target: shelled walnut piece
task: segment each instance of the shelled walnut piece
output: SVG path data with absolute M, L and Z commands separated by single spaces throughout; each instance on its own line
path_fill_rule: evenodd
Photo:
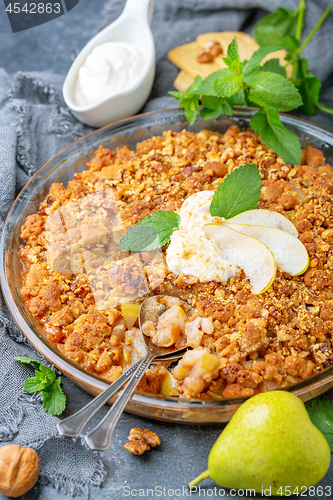
M 222 48 L 219 42 L 211 41 L 209 41 L 204 49 L 199 50 L 197 57 L 197 61 L 200 63 L 207 63 L 213 61 L 215 57 L 222 54 L 223 53 Z
M 130 434 L 128 438 L 130 442 L 129 443 L 125 443 L 124 448 L 131 453 L 138 455 L 142 455 L 146 451 L 150 450 L 150 449 L 155 447 L 161 443 L 160 439 L 157 434 L 147 429 L 143 430 L 140 428 L 134 428 L 130 430 Z
M 27 492 L 35 485 L 38 479 L 40 470 L 40 461 L 38 455 L 35 450 L 29 448 L 16 445 L 7 445 L 0 448 L 0 492 L 6 496 L 15 498 L 25 494 Z

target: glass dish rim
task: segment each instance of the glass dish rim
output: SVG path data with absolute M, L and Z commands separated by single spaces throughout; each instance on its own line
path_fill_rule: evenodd
M 4 298 L 8 308 L 16 324 L 31 344 L 47 359 L 71 379 L 76 378 L 83 383 L 93 384 L 98 392 L 107 387 L 108 383 L 100 377 L 83 369 L 67 358 L 54 346 L 46 339 L 32 330 L 22 316 L 16 305 L 7 283 L 5 256 L 6 248 L 6 238 L 11 214 L 30 184 L 41 172 L 45 168 L 59 156 L 74 147 L 87 138 L 106 129 L 111 127 L 110 136 L 117 134 L 117 128 L 128 123 L 137 121 L 140 126 L 140 119 L 158 114 L 177 113 L 179 119 L 184 119 L 183 110 L 176 107 L 144 113 L 120 120 L 93 131 L 78 139 L 60 151 L 39 168 L 19 193 L 6 217 L 1 235 L 0 250 L 2 258 L 0 264 L 0 279 Z M 174 405 L 178 408 L 185 407 L 224 406 L 230 404 L 237 404 L 249 398 L 241 397 L 217 400 L 204 400 L 166 397 L 145 393 L 136 392 L 133 397 L 133 401 L 137 401 L 145 404 L 164 405 Z M 295 125 L 297 129 L 304 131 L 307 129 L 312 132 L 317 131 L 321 139 L 333 147 L 333 132 L 325 128 L 304 119 L 281 113 L 283 122 Z M 282 389 L 298 394 L 306 389 L 310 384 L 314 384 L 314 388 L 321 386 L 322 379 L 326 377 L 333 379 L 333 364 L 319 373 L 300 382 L 288 386 Z M 236 106 L 234 117 L 248 119 L 255 113 L 256 108 Z M 218 119 L 224 118 L 234 118 L 223 116 Z M 35 338 L 33 343 L 30 337 Z

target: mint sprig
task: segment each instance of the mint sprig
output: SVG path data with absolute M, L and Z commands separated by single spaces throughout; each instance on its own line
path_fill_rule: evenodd
M 23 390 L 29 393 L 40 392 L 42 393 L 43 405 L 44 410 L 53 416 L 60 415 L 64 410 L 66 406 L 66 398 L 60 386 L 61 382 L 60 376 L 57 380 L 56 375 L 52 369 L 48 368 L 40 362 L 26 357 L 22 357 L 18 356 L 13 358 L 15 360 L 27 365 L 33 365 L 35 368 L 35 376 L 27 379 L 24 386 Z
M 147 216 L 136 224 L 135 226 L 130 227 L 125 235 L 121 239 L 119 245 L 120 249 L 134 252 L 154 250 L 162 247 L 169 242 L 172 234 L 175 230 L 179 228 L 180 220 L 180 216 L 176 213 L 172 211 L 157 211 Z
M 185 92 L 170 92 L 179 101 L 179 105 L 184 107 L 185 114 L 191 124 L 195 122 L 199 107 L 200 98 L 203 105 L 200 114 L 204 120 L 216 118 L 222 114 L 229 115 L 233 114 L 232 106 L 238 104 L 247 104 L 259 106 L 259 111 L 271 110 L 275 112 L 293 109 L 302 105 L 302 99 L 295 85 L 284 76 L 275 72 L 261 70 L 261 62 L 268 53 L 281 49 L 281 45 L 274 44 L 260 49 L 254 53 L 250 60 L 243 63 L 240 60 L 236 37 L 228 47 L 227 56 L 223 58 L 228 68 L 216 72 L 204 79 L 198 77 L 193 85 Z M 280 155 L 284 161 L 293 164 L 300 164 L 300 145 L 297 135 L 293 134 L 294 142 L 299 144 L 299 147 L 289 150 L 285 144 L 290 141 L 290 132 L 284 127 L 278 115 L 274 114 L 274 121 L 278 120 L 279 139 L 281 143 L 278 148 Z M 260 133 L 263 142 L 276 152 L 276 136 L 262 126 Z
M 326 439 L 329 445 L 332 453 L 333 451 L 333 403 L 329 400 L 322 398 L 316 398 L 306 403 L 306 408 L 309 414 L 309 416 L 313 424 L 322 432 Z
M 233 217 L 245 211 L 257 208 L 261 192 L 261 179 L 259 171 L 256 164 L 245 164 L 232 171 L 217 188 L 212 200 L 210 210 L 210 215 L 221 217 L 228 219 Z
M 184 108 L 184 113 L 186 118 L 190 124 L 194 124 L 199 112 L 201 117 L 205 120 L 218 118 L 221 114 L 230 115 L 234 114 L 231 105 L 244 104 L 245 100 L 241 103 L 232 103 L 227 99 L 218 97 L 214 88 L 215 79 L 219 76 L 226 74 L 232 74 L 228 68 L 220 70 L 210 75 L 204 80 L 199 76 L 197 76 L 194 83 L 188 88 L 186 92 L 170 91 L 169 94 L 179 101 L 179 106 Z M 200 97 L 203 108 L 199 111 Z
M 260 134 L 263 142 L 281 156 L 285 162 L 294 165 L 300 163 L 300 144 L 297 136 L 284 127 L 278 115 L 278 111 L 288 111 L 298 108 L 307 115 L 314 115 L 318 109 L 333 115 L 333 109 L 320 101 L 321 82 L 308 68 L 308 61 L 302 57 L 302 52 L 329 14 L 331 6 L 328 6 L 323 14 L 304 41 L 301 43 L 306 0 L 301 0 L 298 9 L 294 10 L 279 8 L 259 21 L 254 30 L 254 36 L 260 47 L 248 61 L 240 62 L 236 37 L 231 43 L 223 60 L 228 67 L 212 74 L 204 79 L 198 77 L 193 85 L 185 92 L 169 92 L 180 102 L 179 106 L 184 108 L 184 112 L 190 124 L 194 123 L 199 112 L 204 120 L 216 118 L 222 114 L 230 117 L 233 113 L 232 106 L 245 104 L 259 107 L 260 116 L 254 115 L 251 125 L 256 124 L 255 130 Z M 265 56 L 282 48 L 287 49 L 286 64 L 281 66 L 279 60 L 273 59 L 261 64 Z M 292 77 L 288 80 L 285 67 L 292 64 Z M 203 108 L 199 111 L 200 99 Z
M 302 57 L 302 52 L 323 23 L 331 10 L 331 6 L 329 5 L 303 42 L 301 43 L 304 20 L 304 16 L 306 8 L 306 0 L 301 0 L 298 7 L 295 11 L 280 8 L 260 20 L 256 25 L 254 29 L 254 36 L 258 44 L 263 48 L 272 43 L 278 43 L 288 50 L 286 57 L 286 67 L 289 63 L 292 67 L 291 82 L 295 84 L 301 95 L 303 102 L 300 111 L 310 116 L 314 115 L 317 112 L 318 108 L 330 114 L 333 114 L 333 109 L 325 104 L 320 103 L 321 82 L 308 68 L 308 61 Z M 271 68 L 270 71 L 280 73 L 280 68 L 276 67 L 277 71 Z

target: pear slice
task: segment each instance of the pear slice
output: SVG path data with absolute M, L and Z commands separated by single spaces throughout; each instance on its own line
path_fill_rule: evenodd
M 309 265 L 309 256 L 306 249 L 300 240 L 289 233 L 275 228 L 256 225 L 240 224 L 234 224 L 229 222 L 229 220 L 223 223 L 233 229 L 247 235 L 257 239 L 266 245 L 271 251 L 275 258 L 277 266 L 280 270 L 290 274 L 294 276 L 303 274 L 307 269 Z
M 241 233 L 223 224 L 208 224 L 203 226 L 203 230 L 207 239 L 211 241 L 217 253 L 231 264 L 237 265 L 243 269 L 251 284 L 253 294 L 259 294 L 265 292 L 271 285 L 274 279 L 276 272 L 276 263 L 273 255 L 269 248 L 262 242 L 252 237 Z
M 243 212 L 234 217 L 229 219 L 225 222 L 229 223 L 242 224 L 246 224 L 262 226 L 270 227 L 282 230 L 287 232 L 296 237 L 298 236 L 298 232 L 294 225 L 288 218 L 277 212 L 272 211 L 263 209 L 255 209 Z

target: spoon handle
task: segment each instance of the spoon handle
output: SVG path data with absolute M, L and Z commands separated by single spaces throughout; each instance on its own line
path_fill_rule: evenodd
M 126 387 L 118 397 L 116 401 L 106 415 L 96 427 L 85 436 L 85 440 L 90 449 L 95 450 L 102 451 L 106 450 L 110 447 L 112 436 L 118 421 L 128 401 L 131 397 L 136 387 L 146 370 L 148 368 L 155 356 L 151 354 L 147 353 L 142 362 L 137 368 L 136 372 L 132 376 Z
M 58 422 L 57 427 L 58 432 L 61 436 L 74 437 L 80 436 L 81 432 L 91 419 L 106 403 L 114 394 L 119 391 L 122 387 L 132 376 L 140 366 L 145 358 L 142 358 L 127 370 L 107 388 L 85 406 L 75 413 L 62 421 Z
M 127 0 L 123 11 L 123 15 L 127 16 L 128 15 L 135 15 L 136 18 L 141 18 L 142 20 L 150 25 L 152 20 L 153 13 L 154 7 L 154 0 Z

